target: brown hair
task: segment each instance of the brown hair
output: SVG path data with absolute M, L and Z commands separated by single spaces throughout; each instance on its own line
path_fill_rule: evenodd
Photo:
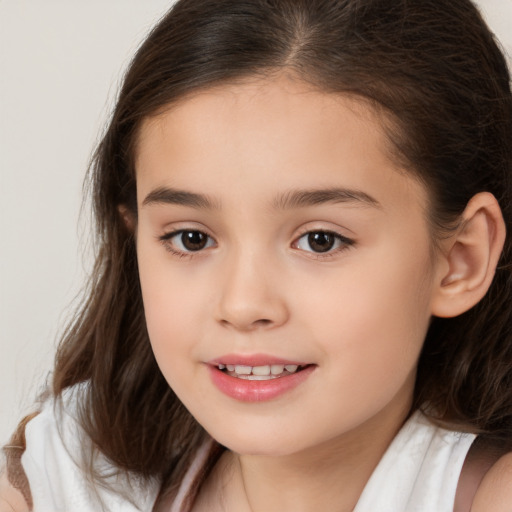
M 134 152 L 138 129 L 144 119 L 195 90 L 258 74 L 263 76 L 285 68 L 325 92 L 357 95 L 385 113 L 389 138 L 397 156 L 429 188 L 432 205 L 430 216 L 436 237 L 454 225 L 471 197 L 481 191 L 493 192 L 501 206 L 509 234 L 512 230 L 512 98 L 506 61 L 475 6 L 467 0 L 191 0 L 182 0 L 160 21 L 137 52 L 126 75 L 110 124 L 93 158 L 90 175 L 99 248 L 86 302 L 66 333 L 58 351 L 53 384 L 54 395 L 79 382 L 89 381 L 89 392 L 81 407 L 81 422 L 94 444 L 120 468 L 160 478 L 167 492 L 178 486 L 198 446 L 207 436 L 172 392 L 159 370 L 151 350 L 144 319 L 133 234 L 125 226 L 117 209 L 123 204 L 136 215 Z M 414 406 L 439 419 L 507 442 L 512 441 L 512 237 L 508 238 L 490 293 L 474 308 L 457 318 L 433 319 L 420 360 Z

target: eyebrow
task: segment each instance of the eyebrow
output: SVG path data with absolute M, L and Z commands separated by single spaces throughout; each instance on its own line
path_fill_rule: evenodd
M 312 206 L 329 203 L 352 203 L 382 209 L 381 204 L 374 198 L 368 194 L 360 190 L 341 188 L 327 188 L 323 189 L 303 190 L 291 190 L 284 193 L 275 198 L 271 204 L 274 209 L 279 210 L 284 210 Z M 169 204 L 185 206 L 201 209 L 214 210 L 220 210 L 220 203 L 212 199 L 208 195 L 180 190 L 166 187 L 159 187 L 148 194 L 143 201 L 142 206 L 147 206 L 159 204 Z
M 206 195 L 165 187 L 159 187 L 148 194 L 143 201 L 142 206 L 146 206 L 158 204 L 171 204 L 191 207 L 201 209 L 208 209 L 212 210 L 216 209 L 220 209 L 220 205 Z
M 353 203 L 380 209 L 382 208 L 381 204 L 374 198 L 368 194 L 360 190 L 341 188 L 324 188 L 326 189 L 303 190 L 292 190 L 285 193 L 274 200 L 273 207 L 280 210 L 289 209 L 312 206 L 328 203 Z

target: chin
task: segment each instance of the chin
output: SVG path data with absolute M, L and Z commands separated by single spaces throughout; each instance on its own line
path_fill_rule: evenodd
M 264 443 L 259 444 L 251 442 L 243 443 L 244 442 L 236 443 L 232 443 L 231 441 L 230 446 L 225 446 L 231 451 L 244 456 L 274 457 L 288 456 L 301 451 L 301 449 L 288 446 L 275 446 Z
M 302 451 L 308 447 L 310 443 L 300 442 L 288 436 L 271 434 L 263 435 L 261 431 L 259 433 L 253 432 L 247 432 L 244 436 L 239 432 L 224 432 L 219 434 L 218 432 L 210 433 L 213 438 L 231 451 L 241 455 L 275 457 L 291 455 L 298 452 Z

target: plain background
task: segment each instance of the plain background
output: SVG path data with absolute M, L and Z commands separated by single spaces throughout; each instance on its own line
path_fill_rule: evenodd
M 45 382 L 52 362 L 58 337 L 73 310 L 72 304 L 83 283 L 91 264 L 87 212 L 80 217 L 82 183 L 89 157 L 112 107 L 120 78 L 132 54 L 153 24 L 173 4 L 170 0 L 0 0 L 0 431 L 0 445 L 7 441 L 21 415 L 29 411 L 37 392 Z M 479 0 L 479 4 L 492 28 L 512 56 L 512 0 Z

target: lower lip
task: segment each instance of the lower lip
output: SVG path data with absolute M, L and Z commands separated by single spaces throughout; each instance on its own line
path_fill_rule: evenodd
M 243 402 L 259 402 L 268 401 L 276 398 L 297 387 L 309 377 L 315 369 L 316 365 L 311 365 L 293 374 L 278 378 L 261 381 L 242 379 L 236 377 L 232 377 L 217 368 L 216 366 L 208 365 L 212 381 L 221 392 L 230 397 Z

